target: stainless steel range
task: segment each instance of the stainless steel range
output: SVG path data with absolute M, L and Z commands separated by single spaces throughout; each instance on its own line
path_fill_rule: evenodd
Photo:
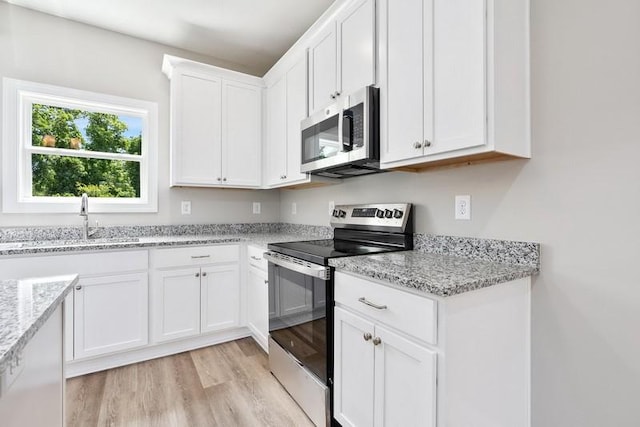
M 330 222 L 334 230 L 334 239 L 269 244 L 265 257 L 269 262 L 269 361 L 271 371 L 317 426 L 332 425 L 333 338 L 333 269 L 328 266 L 329 259 L 334 258 L 413 249 L 413 225 L 411 203 L 392 204 L 342 205 L 333 210 Z

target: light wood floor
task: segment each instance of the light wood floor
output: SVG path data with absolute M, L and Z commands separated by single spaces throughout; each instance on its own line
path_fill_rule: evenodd
M 249 338 L 240 340 L 71 379 L 67 380 L 67 427 L 115 426 L 142 427 L 268 426 L 314 426 L 311 422 L 278 382 L 269 372 L 267 355 Z

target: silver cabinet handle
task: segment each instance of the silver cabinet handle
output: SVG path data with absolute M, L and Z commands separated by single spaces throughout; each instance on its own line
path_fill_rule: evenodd
M 331 93 L 333 94 L 330 94 L 330 98 L 333 99 L 337 98 L 336 97 L 335 94 Z
M 264 280 L 264 284 L 268 284 L 270 282 L 268 280 Z
M 417 149 L 422 148 L 422 144 L 418 141 L 416 141 L 413 146 Z
M 424 144 L 425 147 L 429 147 L 431 146 L 431 142 L 430 141 L 425 139 Z
M 197 278 L 200 277 L 200 273 L 195 273 L 195 277 Z
M 226 182 L 227 180 L 226 176 L 225 178 L 224 176 L 223 181 Z
M 251 257 L 250 255 L 250 258 L 257 261 L 261 261 L 263 259 L 252 255 Z
M 377 346 L 377 345 L 381 344 L 382 341 L 381 340 L 379 337 L 374 337 L 372 343 L 373 341 L 373 344 Z
M 362 297 L 358 299 L 358 301 L 373 308 L 381 310 L 387 309 L 389 307 L 386 305 L 378 305 L 367 300 L 366 299 L 365 297 Z
M 368 341 L 372 339 L 372 334 L 367 332 L 368 333 L 364 333 L 363 338 L 366 341 Z
M 78 285 L 74 288 L 77 290 L 81 290 L 82 288 L 82 286 L 80 285 Z
M 283 175 L 283 179 L 286 179 L 288 177 L 285 175 Z
M 217 177 L 217 181 L 221 181 L 221 177 Z
M 210 258 L 211 255 L 198 255 L 194 256 L 191 256 L 192 259 L 197 259 Z
M 342 94 L 338 91 L 335 92 L 335 97 L 338 97 Z
M 207 275 L 207 273 L 206 272 L 202 272 L 202 277 L 206 277 Z

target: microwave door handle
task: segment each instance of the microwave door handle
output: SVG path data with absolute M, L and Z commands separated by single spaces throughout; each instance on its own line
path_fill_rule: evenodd
M 342 151 L 348 152 L 353 150 L 354 135 L 353 128 L 353 112 L 350 110 L 344 110 L 342 113 L 343 119 L 342 130 L 341 134 L 342 138 Z

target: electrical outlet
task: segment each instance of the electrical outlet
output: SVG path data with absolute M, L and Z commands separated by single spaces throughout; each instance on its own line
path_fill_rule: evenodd
M 260 214 L 261 212 L 261 203 L 259 202 L 253 202 L 253 214 Z
M 292 202 L 291 209 L 291 213 L 292 215 L 296 215 L 297 213 L 297 204 L 296 202 Z
M 333 201 L 329 201 L 328 211 L 330 216 L 332 214 L 335 208 L 335 202 Z
M 455 220 L 471 220 L 471 202 L 470 195 L 456 195 L 455 198 Z
M 189 201 L 181 201 L 181 214 L 184 215 L 190 215 L 191 213 L 191 202 Z

